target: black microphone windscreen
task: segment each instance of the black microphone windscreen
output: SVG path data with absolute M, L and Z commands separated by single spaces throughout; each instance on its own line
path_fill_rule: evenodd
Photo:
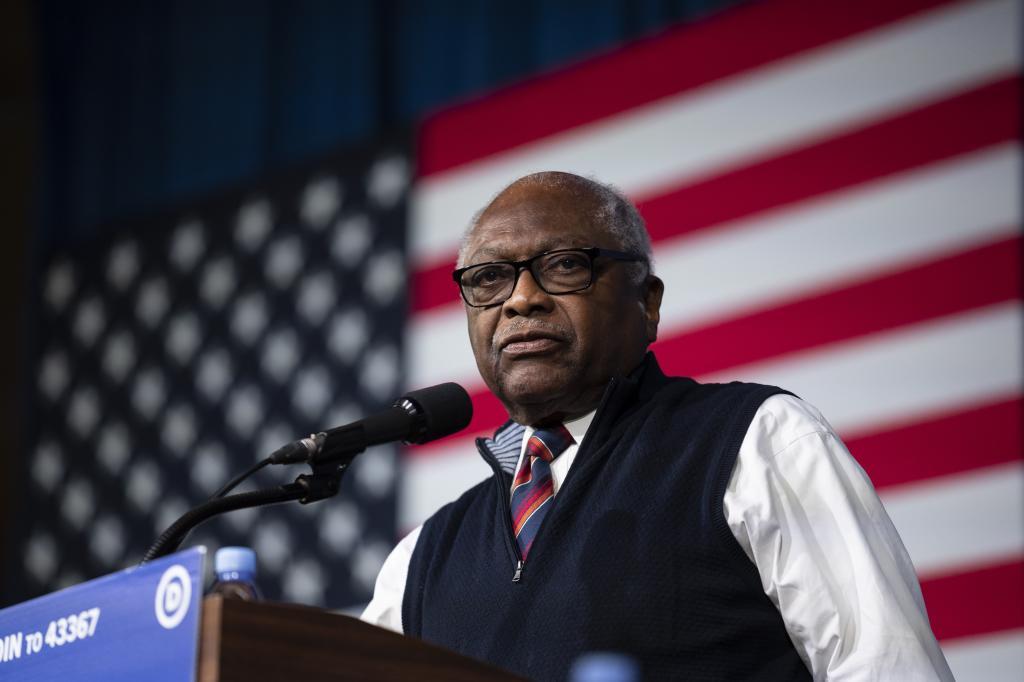
M 423 443 L 452 434 L 468 426 L 471 420 L 473 411 L 472 401 L 464 388 L 457 383 L 449 382 L 409 392 L 404 397 L 416 405 L 423 421 L 423 429 L 408 442 Z

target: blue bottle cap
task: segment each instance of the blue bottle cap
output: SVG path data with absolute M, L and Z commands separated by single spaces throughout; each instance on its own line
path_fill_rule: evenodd
M 573 682 L 638 682 L 640 678 L 640 667 L 636 660 L 625 654 L 614 652 L 590 652 L 582 655 L 573 662 L 570 670 L 569 679 Z
M 214 569 L 217 574 L 236 572 L 255 574 L 256 570 L 256 553 L 249 547 L 222 547 L 216 551 L 214 559 Z

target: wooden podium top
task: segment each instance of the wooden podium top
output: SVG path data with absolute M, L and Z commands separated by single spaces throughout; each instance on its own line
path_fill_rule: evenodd
M 438 679 L 469 682 L 480 680 L 522 680 L 508 672 L 430 644 L 361 622 L 357 619 L 305 606 L 243 601 L 211 596 L 203 600 L 198 679 L 202 682 L 293 680 L 403 680 Z

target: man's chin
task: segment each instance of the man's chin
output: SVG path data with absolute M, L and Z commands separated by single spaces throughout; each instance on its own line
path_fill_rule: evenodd
M 538 407 L 556 402 L 559 397 L 571 392 L 571 385 L 574 379 L 558 368 L 546 364 L 542 366 L 518 367 L 499 376 L 497 395 L 512 412 L 515 406 L 530 407 Z

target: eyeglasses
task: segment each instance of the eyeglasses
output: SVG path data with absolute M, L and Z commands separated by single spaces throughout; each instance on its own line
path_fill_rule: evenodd
M 633 262 L 644 261 L 643 257 L 633 254 L 594 247 L 572 249 L 562 249 L 546 252 L 522 261 L 499 261 L 477 264 L 457 269 L 453 273 L 453 280 L 459 284 L 463 299 L 470 307 L 487 307 L 501 304 L 511 297 L 522 270 L 529 269 L 535 281 L 542 290 L 549 294 L 566 294 L 584 290 L 591 286 L 594 277 L 594 259 L 600 256 L 620 261 Z

